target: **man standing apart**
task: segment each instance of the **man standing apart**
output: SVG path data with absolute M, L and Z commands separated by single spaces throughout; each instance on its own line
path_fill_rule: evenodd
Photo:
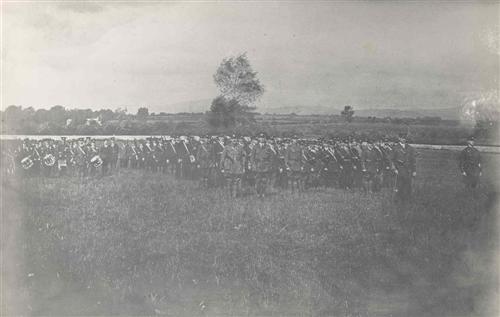
M 411 199 L 412 185 L 412 178 L 416 176 L 416 161 L 414 148 L 407 143 L 406 136 L 405 134 L 400 134 L 398 140 L 393 149 L 393 169 L 396 176 L 396 201 L 401 202 L 407 202 Z
M 478 186 L 480 177 L 482 173 L 481 168 L 481 160 L 479 151 L 474 147 L 474 137 L 470 137 L 467 141 L 467 144 L 466 148 L 462 150 L 459 156 L 459 167 L 461 171 L 463 179 L 466 189 L 474 191 Z

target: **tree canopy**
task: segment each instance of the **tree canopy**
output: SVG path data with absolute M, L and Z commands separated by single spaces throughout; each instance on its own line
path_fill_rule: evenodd
M 222 96 L 228 99 L 233 99 L 237 100 L 239 104 L 249 106 L 256 102 L 264 93 L 264 87 L 257 78 L 257 72 L 254 72 L 245 53 L 238 56 L 226 58 L 222 61 L 213 77 L 216 84 L 220 91 Z
M 344 107 L 344 109 L 341 113 L 342 117 L 348 122 L 352 122 L 354 114 L 354 110 L 352 106 L 350 106 L 348 105 Z
M 138 109 L 137 113 L 137 117 L 143 119 L 147 118 L 149 116 L 149 112 L 148 108 L 144 107 L 142 107 Z
M 213 100 L 208 116 L 208 121 L 211 126 L 216 127 L 228 127 L 236 125 L 244 125 L 254 121 L 254 115 L 251 111 L 256 109 L 255 103 L 260 99 L 264 92 L 264 87 L 257 78 L 257 72 L 254 72 L 245 53 L 237 56 L 226 58 L 222 61 L 213 77 L 216 85 L 219 89 L 220 95 Z

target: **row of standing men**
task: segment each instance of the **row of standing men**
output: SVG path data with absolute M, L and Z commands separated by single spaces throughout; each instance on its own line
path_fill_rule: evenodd
M 231 196 L 238 196 L 250 187 L 260 196 L 266 196 L 270 187 L 287 188 L 293 192 L 303 192 L 308 188 L 321 186 L 348 189 L 359 188 L 366 192 L 376 192 L 385 187 L 393 189 L 399 200 L 408 200 L 411 195 L 412 178 L 416 176 L 416 157 L 414 148 L 406 142 L 406 136 L 401 133 L 397 139 L 329 139 L 271 138 L 262 132 L 254 137 L 228 136 L 154 137 L 130 141 L 123 141 L 112 138 L 99 141 L 88 138 L 72 139 L 47 139 L 39 141 L 27 139 L 8 152 L 12 162 L 9 171 L 27 176 L 40 175 L 48 177 L 68 175 L 74 175 L 82 177 L 97 176 L 104 176 L 123 168 L 141 169 L 161 173 L 172 173 L 178 178 L 197 180 L 202 187 L 226 186 Z

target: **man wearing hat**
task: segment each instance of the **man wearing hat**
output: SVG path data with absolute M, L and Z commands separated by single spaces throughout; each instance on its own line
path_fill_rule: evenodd
M 245 152 L 242 144 L 241 144 L 234 138 L 229 138 L 222 152 L 220 164 L 222 172 L 226 181 L 226 186 L 228 189 L 231 197 L 236 197 L 241 194 L 241 182 L 244 172 Z
M 392 168 L 396 176 L 396 189 L 395 187 L 396 195 L 396 201 L 401 202 L 405 202 L 410 201 L 412 189 L 412 178 L 416 176 L 416 160 L 414 148 L 409 145 L 406 140 L 406 134 L 399 134 L 398 143 L 395 144 L 393 148 L 393 164 Z
M 103 176 L 107 175 L 111 167 L 112 151 L 112 150 L 109 143 L 107 139 L 105 139 L 102 146 L 99 150 L 99 154 L 102 160 L 103 161 L 101 170 L 102 176 Z
M 112 171 L 116 170 L 118 166 L 118 161 L 120 154 L 120 147 L 117 142 L 116 144 L 115 137 L 111 137 L 110 140 L 110 145 L 109 143 L 110 150 L 109 169 Z
M 353 168 L 352 173 L 352 186 L 358 188 L 362 187 L 363 179 L 363 175 L 361 163 L 361 159 L 362 151 L 361 146 L 358 142 L 356 138 L 352 138 L 349 145 L 350 152 L 353 166 L 351 167 Z
M 195 152 L 197 173 L 200 181 L 200 187 L 205 189 L 209 188 L 210 173 L 208 172 L 210 171 L 212 155 L 211 144 L 207 142 L 207 138 L 199 138 L 199 144 L 197 148 L 196 154 Z
M 459 157 L 459 167 L 462 174 L 463 181 L 467 189 L 475 190 L 479 184 L 479 180 L 481 175 L 481 160 L 480 153 L 474 146 L 474 137 L 471 136 L 467 141 L 467 146 L 460 152 Z
M 80 177 L 85 177 L 87 176 L 88 168 L 88 163 L 87 163 L 90 159 L 85 145 L 85 141 L 83 138 L 79 138 L 77 143 L 75 147 L 74 154 L 75 165 L 77 170 L 77 176 Z
M 387 135 L 382 142 L 378 142 L 377 146 L 380 150 L 382 154 L 382 160 L 381 164 L 382 174 L 382 187 L 388 188 L 392 188 L 394 185 L 394 181 L 395 177 L 394 172 L 391 168 L 393 164 L 392 162 L 393 154 L 393 146 L 391 141 L 390 143 L 390 139 Z
M 340 166 L 340 187 L 344 189 L 351 189 L 353 184 L 353 176 L 354 166 L 351 153 L 348 144 L 348 140 L 344 139 L 343 141 L 338 143 L 334 149 Z
M 301 192 L 304 190 L 304 181 L 303 176 L 304 172 L 305 156 L 304 151 L 302 147 L 298 142 L 297 138 L 293 137 L 290 144 L 286 147 L 284 160 L 287 173 L 288 186 L 293 194 L 294 191 Z
M 380 167 L 380 160 L 379 153 L 375 148 L 371 140 L 365 140 L 361 145 L 362 152 L 361 153 L 361 162 L 362 172 L 363 190 L 366 192 L 373 192 L 378 191 L 378 180 L 377 176 L 379 175 Z
M 267 135 L 264 133 L 259 133 L 257 139 L 258 137 L 258 142 L 254 146 L 251 153 L 251 167 L 256 176 L 256 190 L 259 197 L 264 197 L 268 186 L 270 173 L 272 172 L 273 162 L 274 158 L 276 154 L 274 150 L 267 142 Z

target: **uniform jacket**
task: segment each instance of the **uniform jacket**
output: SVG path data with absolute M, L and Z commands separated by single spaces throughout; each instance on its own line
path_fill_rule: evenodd
M 462 150 L 459 156 L 459 166 L 462 172 L 469 174 L 477 174 L 481 171 L 480 158 L 480 152 L 474 147 L 469 146 Z
M 413 147 L 406 143 L 404 147 L 400 143 L 396 143 L 393 148 L 393 154 L 392 161 L 395 169 L 400 173 L 408 173 L 410 174 L 416 171 L 416 160 L 415 151 Z
M 75 162 L 78 166 L 82 166 L 85 165 L 89 155 L 86 150 L 88 150 L 84 147 L 80 147 L 79 144 L 75 149 L 74 153 L 75 157 Z
M 196 158 L 197 164 L 198 164 L 200 168 L 208 168 L 210 167 L 211 153 L 211 144 L 206 144 L 200 143 L 200 144 L 197 149 Z
M 380 165 L 380 158 L 378 150 L 377 150 L 372 146 L 364 146 L 362 147 L 361 158 L 361 162 L 363 170 L 365 170 L 370 173 L 375 173 L 379 171 Z
M 298 144 L 291 144 L 286 148 L 285 155 L 285 163 L 288 168 L 292 171 L 297 172 L 302 170 L 304 163 L 304 155 L 302 147 Z
M 392 147 L 387 144 L 382 144 L 379 148 L 381 152 L 382 156 L 382 168 L 386 170 L 390 170 L 392 163 L 393 151 Z
M 253 171 L 260 172 L 268 172 L 272 171 L 273 164 L 274 162 L 274 158 L 276 154 L 275 150 L 267 143 L 262 144 L 258 143 L 252 148 L 251 163 L 251 167 Z
M 102 159 L 106 161 L 106 160 L 110 160 L 112 155 L 112 150 L 110 146 L 108 145 L 109 146 L 105 146 L 101 147 L 100 151 L 100 155 Z
M 243 174 L 245 170 L 244 169 L 244 159 L 245 153 L 242 145 L 237 144 L 235 145 L 231 144 L 225 146 L 221 156 L 221 166 L 225 173 L 230 174 Z

